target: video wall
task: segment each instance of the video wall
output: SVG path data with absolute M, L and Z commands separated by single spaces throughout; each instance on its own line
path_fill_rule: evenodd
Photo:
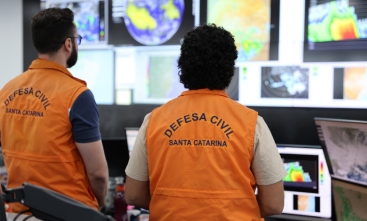
M 83 70 L 93 69 L 97 74 L 84 79 L 90 85 L 105 77 L 102 89 L 91 88 L 100 105 L 162 104 L 178 96 L 185 89 L 179 81 L 177 60 L 180 55 L 180 43 L 186 32 L 201 24 L 212 23 L 222 26 L 233 34 L 238 52 L 234 78 L 226 93 L 231 93 L 230 97 L 242 104 L 249 106 L 346 108 L 367 108 L 367 9 L 363 0 L 204 0 L 162 0 L 158 1 L 146 0 L 47 0 L 43 2 L 44 7 L 67 7 L 74 11 L 77 30 L 84 37 L 79 49 L 79 53 L 83 60 L 79 60 L 75 68 L 81 78 Z M 97 72 L 92 65 L 84 65 L 89 62 L 100 67 L 106 67 Z M 107 52 L 113 56 L 104 56 Z

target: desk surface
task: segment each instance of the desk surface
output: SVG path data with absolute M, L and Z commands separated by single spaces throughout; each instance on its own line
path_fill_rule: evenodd
M 290 220 L 309 221 L 331 221 L 331 219 L 318 218 L 314 217 L 306 217 L 290 215 L 282 214 L 280 215 L 279 215 L 268 217 L 270 218 L 281 219 Z M 7 221 L 13 221 L 14 217 L 18 214 L 12 213 L 7 213 Z M 21 221 L 27 217 L 27 215 L 22 215 L 17 218 L 17 221 Z M 43 221 L 33 217 L 29 219 L 26 220 L 29 221 Z
M 13 221 L 13 220 L 17 214 L 13 213 L 7 213 L 7 221 Z M 20 215 L 17 219 L 16 221 L 24 221 L 22 220 L 28 217 L 28 215 Z M 29 221 L 42 221 L 36 218 L 32 217 L 26 220 Z

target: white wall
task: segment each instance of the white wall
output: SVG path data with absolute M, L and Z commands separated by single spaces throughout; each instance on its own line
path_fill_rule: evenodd
M 10 80 L 16 76 L 22 73 L 23 69 L 23 23 L 22 0 L 0 0 L 0 89 Z

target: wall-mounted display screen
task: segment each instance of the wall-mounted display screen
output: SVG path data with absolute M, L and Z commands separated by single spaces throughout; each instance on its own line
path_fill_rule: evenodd
M 273 67 L 261 67 L 261 98 L 303 98 L 307 99 L 309 96 L 309 68 L 302 68 L 298 66 L 277 66 Z
M 183 91 L 187 90 L 180 81 L 179 75 L 179 71 L 177 62 L 179 57 L 179 46 L 162 46 L 158 47 L 121 47 L 116 50 L 116 74 L 115 79 L 116 95 L 116 104 L 120 103 L 122 99 L 117 95 L 122 91 L 130 90 L 131 92 L 132 99 L 131 103 L 140 104 L 162 104 L 179 96 Z M 238 101 L 239 99 L 239 69 L 235 68 L 231 83 L 226 89 L 227 94 L 232 99 Z
M 136 47 L 132 48 L 128 47 L 124 48 L 124 47 L 119 48 L 116 53 L 116 62 L 120 62 L 116 71 L 116 92 L 123 90 L 130 89 L 132 92 L 132 103 L 140 103 L 161 104 L 179 96 L 184 90 L 186 90 L 179 80 L 179 71 L 177 65 L 177 60 L 179 56 L 179 46 L 162 46 L 158 47 Z
M 238 62 L 251 61 L 259 61 L 278 60 L 278 51 L 279 21 L 279 0 L 263 0 L 259 1 L 249 0 L 228 0 L 224 1 L 210 0 L 202 0 L 200 3 L 200 23 L 214 23 L 219 26 L 221 26 L 232 33 L 234 37 L 238 52 Z M 275 43 L 274 47 L 271 46 L 274 41 Z
M 182 84 L 179 81 L 177 62 L 178 56 L 171 55 L 152 55 L 151 57 L 150 55 L 146 64 L 146 76 L 147 88 L 146 93 L 148 98 L 169 98 L 171 99 L 179 96 L 184 89 Z
M 354 100 L 367 100 L 367 67 L 347 67 L 343 68 L 334 68 L 334 99 Z
M 146 46 L 161 45 L 178 45 L 185 34 L 187 32 L 193 28 L 195 24 L 195 15 L 193 9 L 193 0 L 162 0 L 158 1 L 142 0 L 109 0 L 109 36 L 108 43 L 114 45 Z
M 307 0 L 305 10 L 306 10 L 305 35 L 306 45 L 305 43 L 304 61 L 308 62 L 327 61 L 366 61 L 367 57 L 367 14 L 366 1 L 362 0 L 310 0 L 312 1 Z
M 105 0 L 76 0 L 72 1 L 56 0 L 46 0 L 46 8 L 56 7 L 54 8 L 68 8 L 72 10 L 74 14 L 74 22 L 77 28 L 78 32 L 83 38 L 83 43 L 94 43 L 105 42 L 105 34 L 106 29 L 105 14 Z
M 337 108 L 367 108 L 367 104 L 365 101 L 367 98 L 367 76 L 366 71 L 367 63 L 349 62 L 351 63 L 305 63 L 299 66 L 276 64 L 269 62 L 265 63 L 248 63 L 240 65 L 240 93 L 239 102 L 251 106 L 273 106 L 296 107 L 314 107 Z
M 367 43 L 367 21 L 367 3 L 362 0 L 246 0 L 227 0 L 223 1 L 209 0 L 162 0 L 158 1 L 138 0 L 46 0 L 47 6 L 68 7 L 74 11 L 78 32 L 83 34 L 82 49 L 102 50 L 101 46 L 115 50 L 114 65 L 114 85 L 112 89 L 115 94 L 114 103 L 119 105 L 140 104 L 162 104 L 178 96 L 185 89 L 179 80 L 177 61 L 180 55 L 180 42 L 185 34 L 199 24 L 212 23 L 223 27 L 233 34 L 238 52 L 238 58 L 235 65 L 235 74 L 230 85 L 226 90 L 231 98 L 247 106 L 332 108 L 367 108 Z M 95 41 L 98 27 L 101 29 L 105 23 L 106 44 L 83 44 Z
M 74 66 L 69 70 L 74 76 L 83 80 L 87 82 L 87 87 L 92 91 L 97 104 L 108 105 L 114 104 L 114 50 L 79 50 L 78 55 L 78 60 L 75 66 Z

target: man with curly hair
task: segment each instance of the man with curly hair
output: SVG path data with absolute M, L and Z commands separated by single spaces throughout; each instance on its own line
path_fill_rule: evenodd
M 281 213 L 284 203 L 283 178 L 286 172 L 274 141 L 268 127 L 258 113 L 230 99 L 225 92 L 234 74 L 234 68 L 237 52 L 233 36 L 227 31 L 213 24 L 199 26 L 185 35 L 181 47 L 181 54 L 177 64 L 180 69 L 180 81 L 188 90 L 183 92 L 179 97 L 154 110 L 146 116 L 137 137 L 126 172 L 127 176 L 126 187 L 126 202 L 150 210 L 150 220 L 259 220 L 263 217 Z M 254 195 L 256 187 L 258 194 Z
M 34 60 L 27 71 L 14 78 L 3 87 L 0 93 L 0 135 L 5 164 L 8 174 L 7 188 L 18 188 L 25 182 L 50 189 L 72 198 L 97 210 L 103 208 L 107 190 L 108 170 L 100 135 L 98 109 L 92 93 L 87 87 L 85 82 L 74 77 L 67 69 L 75 65 L 77 61 L 78 47 L 82 39 L 78 34 L 74 21 L 74 14 L 70 9 L 51 8 L 40 11 L 32 18 L 31 31 L 33 44 L 38 53 L 38 59 Z M 18 213 L 27 209 L 22 205 L 15 202 L 12 206 L 12 212 Z

